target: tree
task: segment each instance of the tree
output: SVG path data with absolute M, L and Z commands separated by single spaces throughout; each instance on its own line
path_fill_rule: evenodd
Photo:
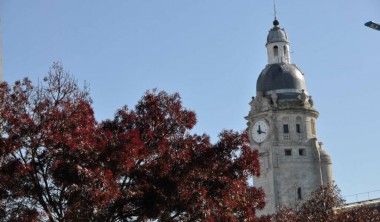
M 380 214 L 378 210 L 379 209 L 372 208 L 368 206 L 363 205 L 349 210 L 341 210 L 337 213 L 336 217 L 336 221 L 345 222 L 375 222 L 380 221 Z
M 0 85 L 0 117 L 2 133 L 1 140 L 0 193 L 3 221 L 63 221 L 67 218 L 85 218 L 90 221 L 96 213 L 96 206 L 100 205 L 114 194 L 114 188 L 109 185 L 109 174 L 95 161 L 98 152 L 97 139 L 98 131 L 91 106 L 91 101 L 86 90 L 79 89 L 76 83 L 70 75 L 64 71 L 60 63 L 54 63 L 52 68 L 42 84 L 35 88 L 27 78 L 22 81 L 16 81 L 13 87 L 4 82 Z
M 306 221 L 315 222 L 337 222 L 335 221 L 343 222 L 361 222 L 380 221 L 380 215 L 377 210 L 368 206 L 361 206 L 350 209 L 344 208 L 344 201 L 340 194 L 339 188 L 335 185 L 323 185 L 310 194 L 308 199 L 295 208 L 294 209 L 288 208 L 280 208 L 277 214 L 261 217 L 260 222 L 268 222 L 272 221 L 279 222 L 302 222 Z
M 262 190 L 253 187 L 246 181 L 251 175 L 259 176 L 258 152 L 249 149 L 247 134 L 223 130 L 216 144 L 211 144 L 209 136 L 192 134 L 191 130 L 196 122 L 195 113 L 182 107 L 180 96 L 176 93 L 169 96 L 166 92 L 148 91 L 133 109 L 129 110 L 126 106 L 117 111 L 113 119 L 96 123 L 88 91 L 78 87 L 75 80 L 65 71 L 59 63 L 54 63 L 52 69 L 42 83 L 34 87 L 30 80 L 17 81 L 12 87 L 3 81 L 0 86 L 0 217 L 2 221 L 146 221 L 150 220 L 169 221 L 255 221 L 255 209 L 261 209 L 264 205 Z
M 330 221 L 334 221 L 335 210 L 334 209 L 342 206 L 344 202 L 343 198 L 341 197 L 339 188 L 335 185 L 323 185 L 311 193 L 305 203 L 303 203 L 299 206 L 298 213 L 298 221 L 322 221 L 326 222 Z
M 249 149 L 247 135 L 229 131 L 223 131 L 220 135 L 220 140 L 214 146 L 210 142 L 208 136 L 191 134 L 190 131 L 196 122 L 195 113 L 183 108 L 178 94 L 169 95 L 164 92 L 146 92 L 133 111 L 125 107 L 119 110 L 112 121 L 106 121 L 101 124 L 103 135 L 110 137 L 103 141 L 108 141 L 102 154 L 100 162 L 105 162 L 119 184 L 121 196 L 111 204 L 106 212 L 111 214 L 104 220 L 131 220 L 158 219 L 162 221 L 238 221 L 244 218 L 248 221 L 255 221 L 255 209 L 264 207 L 263 191 L 250 186 L 247 182 L 248 177 L 259 173 L 258 151 L 253 152 Z

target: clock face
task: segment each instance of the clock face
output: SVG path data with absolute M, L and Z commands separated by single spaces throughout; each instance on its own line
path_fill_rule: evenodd
M 267 137 L 269 133 L 269 127 L 265 121 L 261 120 L 258 120 L 253 126 L 251 130 L 252 139 L 256 142 L 259 143 L 263 142 Z

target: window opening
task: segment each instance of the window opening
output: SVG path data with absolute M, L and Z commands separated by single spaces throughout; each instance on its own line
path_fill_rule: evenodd
M 297 133 L 301 133 L 301 129 L 300 124 L 296 124 L 296 131 Z
M 301 200 L 302 198 L 302 192 L 301 187 L 298 187 L 297 192 L 298 199 Z
M 288 132 L 289 134 L 289 128 L 288 124 L 284 124 L 283 127 L 283 132 L 287 134 Z
M 274 56 L 278 56 L 278 46 L 274 46 L 273 48 L 274 52 Z
M 292 154 L 292 150 L 290 149 L 285 149 L 285 156 L 291 156 Z
M 301 156 L 305 156 L 306 154 L 306 153 L 305 149 L 299 149 L 299 155 Z

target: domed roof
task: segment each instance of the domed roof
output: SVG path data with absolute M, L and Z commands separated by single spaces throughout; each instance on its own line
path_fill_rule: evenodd
M 300 94 L 303 89 L 307 95 L 306 83 L 304 77 L 302 73 L 297 66 L 293 64 L 283 63 L 276 63 L 274 64 L 268 64 L 261 73 L 258 78 L 256 88 L 257 92 L 261 92 L 264 95 L 275 93 L 280 94 Z
M 284 29 L 279 27 L 278 28 L 279 23 L 278 20 L 274 20 L 273 24 L 274 26 L 269 32 L 269 33 L 267 37 L 267 44 L 275 42 L 289 42 L 288 39 L 287 35 Z

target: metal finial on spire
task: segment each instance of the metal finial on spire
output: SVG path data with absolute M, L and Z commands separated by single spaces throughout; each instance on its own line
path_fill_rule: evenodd
M 276 7 L 275 0 L 273 0 L 273 4 L 274 8 L 273 7 L 274 11 L 274 19 L 273 24 L 276 28 L 279 24 L 279 20 L 278 22 L 277 17 Z

